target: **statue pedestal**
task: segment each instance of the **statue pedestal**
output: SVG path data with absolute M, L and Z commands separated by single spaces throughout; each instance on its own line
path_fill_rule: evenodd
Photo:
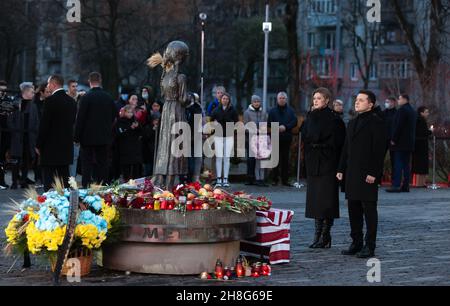
M 141 273 L 158 274 L 187 275 L 199 274 L 205 271 L 213 271 L 217 259 L 221 259 L 224 265 L 232 266 L 239 255 L 240 249 L 240 240 L 256 236 L 256 214 L 254 210 L 245 214 L 240 214 L 224 210 L 213 210 L 189 211 L 184 215 L 178 211 L 152 211 L 128 209 L 120 209 L 121 219 L 125 226 L 121 242 L 103 248 L 103 266 L 108 269 Z

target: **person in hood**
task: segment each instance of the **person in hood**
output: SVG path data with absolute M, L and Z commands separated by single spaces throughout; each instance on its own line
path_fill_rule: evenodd
M 248 108 L 244 113 L 244 124 L 255 123 L 257 131 L 259 129 L 261 123 L 267 124 L 268 114 L 261 108 L 261 98 L 254 94 L 251 98 L 251 103 Z M 257 181 L 257 185 L 264 185 L 264 178 L 260 177 L 256 178 L 255 166 L 256 164 L 256 157 L 254 154 L 250 154 L 251 150 L 249 145 L 250 143 L 250 139 L 252 135 L 247 135 L 246 139 L 247 147 L 246 151 L 247 155 L 247 181 L 246 185 L 255 185 L 255 177 Z M 258 171 L 258 177 L 260 172 Z
M 142 129 L 135 116 L 135 108 L 131 105 L 127 105 L 122 110 L 120 117 L 117 121 L 114 130 L 116 141 L 118 148 L 122 177 L 125 182 L 140 177 L 140 165 L 142 162 L 142 150 L 141 145 Z

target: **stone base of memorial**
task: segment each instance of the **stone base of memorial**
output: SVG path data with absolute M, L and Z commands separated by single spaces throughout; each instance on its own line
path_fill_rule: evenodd
M 140 273 L 182 275 L 188 275 L 199 274 L 205 271 L 214 271 L 216 260 L 220 258 L 224 265 L 233 266 L 240 251 L 240 241 L 256 235 L 256 210 L 241 214 L 224 210 L 211 210 L 189 211 L 184 214 L 178 211 L 157 211 L 130 209 L 120 209 L 121 221 L 125 226 L 120 242 L 103 248 L 103 266 L 108 269 Z

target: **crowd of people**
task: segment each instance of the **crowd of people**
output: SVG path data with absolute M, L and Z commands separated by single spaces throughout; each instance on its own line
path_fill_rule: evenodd
M 0 96 L 2 107 L 0 115 L 1 133 L 0 138 L 1 188 L 25 188 L 31 184 L 42 184 L 45 191 L 50 189 L 56 176 L 61 177 L 65 183 L 69 177 L 81 174 L 84 189 L 93 183 L 110 183 L 120 179 L 124 181 L 144 176 L 167 175 L 181 172 L 183 165 L 170 156 L 170 142 L 161 144 L 158 133 L 171 133 L 169 126 L 161 127 L 161 121 L 173 122 L 175 114 L 190 125 L 192 134 L 191 151 L 194 151 L 194 133 L 203 126 L 195 126 L 195 115 L 203 116 L 202 125 L 209 121 L 215 122 L 222 127 L 224 134 L 213 134 L 216 187 L 229 187 L 230 161 L 234 151 L 235 133 L 226 128 L 227 124 L 239 122 L 240 118 L 230 95 L 222 85 L 216 87 L 214 100 L 203 111 L 198 95 L 188 93 L 184 87 L 184 76 L 175 75 L 183 88 L 175 92 L 168 85 L 164 103 L 158 102 L 150 85 L 137 90 L 122 89 L 117 101 L 102 88 L 102 76 L 97 72 L 91 72 L 88 80 L 90 88 L 88 92 L 79 91 L 77 80 L 69 80 L 64 91 L 64 79 L 58 75 L 51 75 L 47 82 L 36 89 L 31 82 L 20 83 L 20 96 L 10 109 L 3 106 L 7 99 L 7 84 L 0 80 Z M 348 202 L 352 244 L 343 254 L 365 258 L 373 256 L 376 245 L 378 189 L 383 176 L 385 155 L 389 152 L 393 186 L 387 192 L 409 192 L 411 172 L 420 175 L 417 181 L 420 186 L 425 186 L 428 172 L 428 139 L 432 132 L 427 122 L 430 110 L 422 106 L 415 110 L 406 94 L 386 99 L 383 111 L 378 104 L 375 93 L 362 89 L 355 98 L 355 115 L 346 125 L 343 120 L 343 101 L 333 99 L 331 92 L 325 88 L 317 88 L 311 98 L 311 108 L 300 128 L 303 143 L 307 182 L 306 217 L 315 219 L 315 235 L 311 248 L 331 248 L 331 230 L 335 219 L 339 218 L 339 191 L 345 192 Z M 279 163 L 272 171 L 272 184 L 289 186 L 290 155 L 294 128 L 298 126 L 298 120 L 294 110 L 288 104 L 288 96 L 284 91 L 277 94 L 277 105 L 267 112 L 262 108 L 260 96 L 252 95 L 250 104 L 243 114 L 243 124 L 255 123 L 257 134 L 246 134 L 247 185 L 267 186 L 267 169 L 262 168 L 262 161 L 269 159 L 272 151 L 272 140 L 268 133 L 274 123 L 278 123 Z M 193 155 L 187 158 L 187 169 L 180 181 L 198 181 L 205 161 L 201 156 Z M 10 187 L 5 181 L 5 165 L 11 166 L 12 180 Z M 35 172 L 34 181 L 27 176 L 31 168 Z M 183 105 L 176 104 L 182 92 Z M 365 238 L 363 234 L 364 220 L 367 228 Z M 171 100 L 170 94 L 178 95 Z

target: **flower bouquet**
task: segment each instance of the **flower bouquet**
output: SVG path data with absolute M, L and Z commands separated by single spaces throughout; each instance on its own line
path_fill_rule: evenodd
M 177 210 L 185 213 L 191 211 L 221 209 L 226 209 L 238 213 L 244 213 L 253 209 L 262 210 L 269 210 L 273 202 L 262 196 L 254 197 L 243 192 L 239 192 L 231 193 L 219 188 L 214 188 L 209 184 L 202 185 L 198 182 L 187 184 L 180 184 L 170 191 L 161 189 L 152 185 L 150 179 L 145 179 L 143 182 L 131 181 L 126 184 L 120 185 L 105 192 L 102 196 L 107 200 L 122 208 L 149 210 Z
M 58 249 L 62 245 L 66 231 L 69 217 L 69 197 L 71 192 L 67 189 L 58 188 L 40 195 L 33 190 L 27 190 L 27 199 L 21 203 L 16 203 L 15 213 L 5 230 L 7 241 L 6 252 L 10 253 L 14 251 L 21 253 L 28 251 L 32 254 L 47 255 L 54 266 Z M 81 263 L 85 262 L 89 268 L 92 261 L 92 250 L 97 250 L 117 229 L 119 222 L 119 217 L 117 209 L 94 192 L 89 190 L 79 190 L 79 201 L 80 211 L 77 216 L 73 242 L 69 252 L 69 257 L 79 257 Z M 90 269 L 84 269 L 86 275 Z

